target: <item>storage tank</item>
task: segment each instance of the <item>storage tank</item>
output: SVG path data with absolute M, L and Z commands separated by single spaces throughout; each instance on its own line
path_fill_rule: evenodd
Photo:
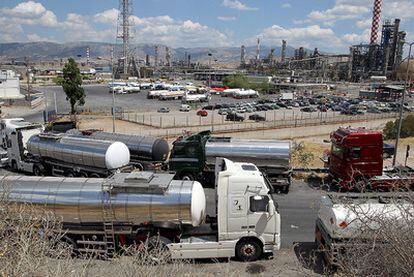
M 133 135 L 114 133 L 110 133 L 101 131 L 81 132 L 76 130 L 72 130 L 68 133 L 75 136 L 86 136 L 91 139 L 105 140 L 110 141 L 118 141 L 124 143 L 129 148 L 131 156 L 131 160 L 165 161 L 168 157 L 169 151 L 169 146 L 167 141 L 163 139 L 159 139 L 154 137 Z
M 1 178 L 1 192 L 6 192 L 7 198 L 13 203 L 29 203 L 35 206 L 41 206 L 42 210 L 52 212 L 58 219 L 62 219 L 63 223 L 70 224 L 84 224 L 101 223 L 107 221 L 103 216 L 104 203 L 111 203 L 115 222 L 138 225 L 144 222 L 171 222 L 187 224 L 197 226 L 203 222 L 205 214 L 206 200 L 203 188 L 199 182 L 173 180 L 173 174 L 155 174 L 151 172 L 134 172 L 132 173 L 119 173 L 108 179 L 92 178 L 31 177 L 25 176 L 7 176 Z
M 73 164 L 98 168 L 104 168 L 110 170 L 120 168 L 129 164 L 130 160 L 130 153 L 128 148 L 123 142 L 114 142 L 84 138 L 63 136 L 57 135 L 42 134 L 32 136 L 28 141 L 27 146 L 28 152 L 32 155 L 47 159 Z
M 251 140 L 227 138 L 211 138 L 206 142 L 205 149 L 207 162 L 214 165 L 216 157 L 224 157 L 236 162 L 247 162 L 252 163 L 259 167 L 273 166 L 290 168 L 290 149 L 291 147 L 290 142 L 286 141 L 262 140 Z

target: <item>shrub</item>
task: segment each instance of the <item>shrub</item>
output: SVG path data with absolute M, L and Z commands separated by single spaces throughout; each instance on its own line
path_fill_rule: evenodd
M 401 138 L 412 137 L 414 136 L 414 115 L 409 115 L 404 118 L 403 118 L 401 130 Z M 384 138 L 387 140 L 396 138 L 398 125 L 398 119 L 394 122 L 390 121 L 386 123 L 386 125 L 384 129 L 383 130 Z

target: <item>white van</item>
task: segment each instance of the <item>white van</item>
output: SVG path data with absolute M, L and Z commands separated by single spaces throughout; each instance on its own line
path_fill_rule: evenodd
M 179 110 L 182 112 L 189 112 L 191 110 L 190 106 L 186 104 L 183 104 L 181 105 Z

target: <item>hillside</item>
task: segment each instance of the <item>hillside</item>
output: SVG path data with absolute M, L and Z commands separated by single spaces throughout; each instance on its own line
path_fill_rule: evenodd
M 61 44 L 50 42 L 30 42 L 26 43 L 0 43 L 0 60 L 22 60 L 26 57 L 30 57 L 31 61 L 62 59 L 70 57 L 86 56 L 86 48 L 90 47 L 90 54 L 92 58 L 100 56 L 105 57 L 110 57 L 110 43 L 82 42 L 78 42 Z M 212 53 L 212 61 L 216 60 L 221 63 L 238 63 L 240 60 L 240 47 L 199 48 L 172 48 L 171 52 L 174 60 L 183 60 L 186 54 L 190 55 L 193 62 L 208 61 L 208 53 Z M 138 44 L 129 46 L 131 50 L 138 59 L 144 60 L 146 55 L 155 56 L 154 44 Z M 256 46 L 248 46 L 246 49 L 246 60 L 251 59 L 255 57 L 256 50 Z M 270 51 L 270 46 L 261 46 L 261 57 L 263 58 L 269 55 Z M 165 46 L 159 44 L 159 52 L 160 60 L 164 60 L 165 54 Z M 294 52 L 294 47 L 287 47 L 287 56 L 292 56 Z M 281 51 L 281 47 L 275 47 L 275 56 L 280 56 Z M 121 49 L 120 44 L 116 50 Z

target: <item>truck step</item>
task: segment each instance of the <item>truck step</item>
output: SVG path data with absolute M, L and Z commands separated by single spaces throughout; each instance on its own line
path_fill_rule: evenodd
M 78 244 L 91 245 L 107 245 L 107 243 L 102 241 L 82 241 L 81 240 L 77 241 Z
M 83 248 L 79 248 L 76 250 L 82 253 L 92 253 L 103 254 L 107 252 L 107 250 L 99 249 L 95 249 Z

